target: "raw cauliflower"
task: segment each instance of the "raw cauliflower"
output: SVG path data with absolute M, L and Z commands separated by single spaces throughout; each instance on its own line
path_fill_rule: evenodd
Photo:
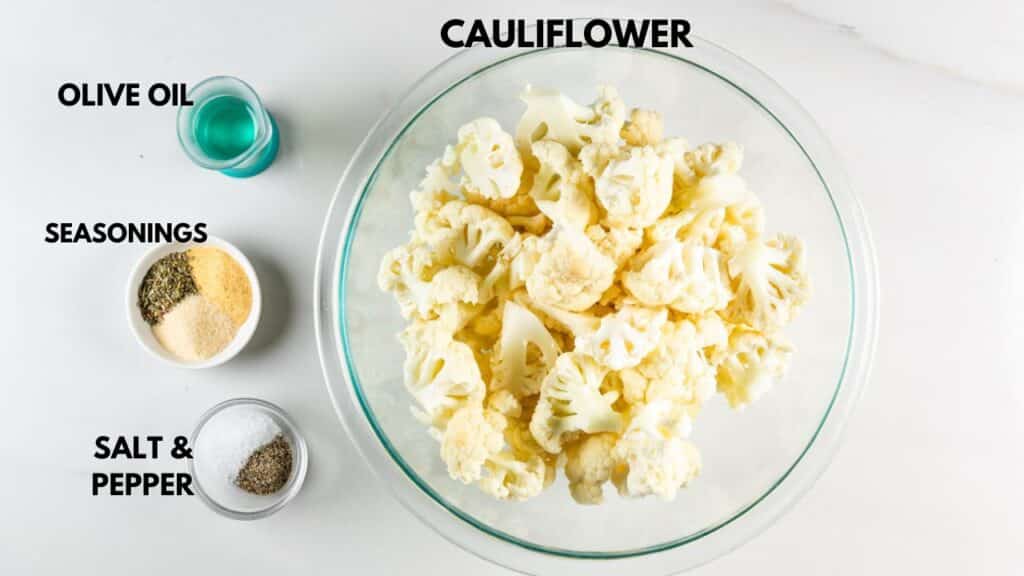
M 409 326 L 399 337 L 406 351 L 406 360 L 404 366 L 405 385 L 416 400 L 424 416 L 432 423 L 445 422 L 455 410 L 465 403 L 480 403 L 484 399 L 486 388 L 472 350 L 469 346 L 452 338 L 451 332 L 437 322 L 418 322 Z
M 621 130 L 621 137 L 629 146 L 642 146 L 655 145 L 661 142 L 664 133 L 662 117 L 657 111 L 634 108 L 631 112 L 629 118 Z
M 405 350 L 404 381 L 414 403 L 413 414 L 439 444 L 439 454 L 451 477 L 500 500 L 523 501 L 543 493 L 562 467 L 572 499 L 589 506 L 605 501 L 604 485 L 611 482 L 622 497 L 656 496 L 670 501 L 701 472 L 701 456 L 688 436 L 695 420 L 716 395 L 740 412 L 782 381 L 794 352 L 782 332 L 810 296 L 804 248 L 798 237 L 765 234 L 764 206 L 742 175 L 743 150 L 735 143 L 689 144 L 684 138 L 666 137 L 660 112 L 626 107 L 613 87 L 601 87 L 594 103 L 581 106 L 559 92 L 527 86 L 521 97 L 526 106 L 513 137 L 493 118 L 481 117 L 462 126 L 409 196 L 414 215 L 409 241 L 383 255 L 377 279 L 380 289 L 393 295 L 407 324 L 399 338 Z
M 760 202 L 747 188 L 741 177 L 733 174 L 705 177 L 678 200 L 674 200 L 676 208 L 670 208 L 666 216 L 653 225 L 648 231 L 648 237 L 652 243 L 673 239 L 694 241 L 705 245 L 727 250 L 745 241 L 760 237 L 763 229 L 763 213 Z
M 458 185 L 454 179 L 458 171 L 458 163 L 454 149 L 448 145 L 441 157 L 432 162 L 426 169 L 426 174 L 420 183 L 418 188 L 410 193 L 410 201 L 416 213 L 421 213 L 437 211 L 447 202 L 458 198 Z
M 617 398 L 617 393 L 601 393 L 601 384 L 607 372 L 587 355 L 575 352 L 561 354 L 542 384 L 540 397 L 530 423 L 530 430 L 537 442 L 549 453 L 560 453 L 565 436 L 581 432 L 592 433 L 618 431 L 621 424 L 621 416 L 611 408 Z
M 577 503 L 588 505 L 600 504 L 604 501 L 603 487 L 610 479 L 615 462 L 613 451 L 618 438 L 615 434 L 609 433 L 588 435 L 567 446 L 565 451 L 566 459 L 564 469 L 569 485 L 570 494 Z
M 805 270 L 803 241 L 793 236 L 777 235 L 765 241 L 757 240 L 744 244 L 737 249 L 728 260 L 728 273 L 733 282 L 736 297 L 729 305 L 725 315 L 734 322 L 745 324 L 760 330 L 774 330 L 790 322 L 809 296 L 809 285 Z
M 634 368 L 623 371 L 620 375 L 623 382 L 623 394 L 631 404 L 642 404 L 664 399 L 691 404 L 698 408 L 709 399 L 716 389 L 716 372 L 703 351 L 709 341 L 714 343 L 724 336 L 718 333 L 719 325 L 710 320 L 700 321 L 696 324 L 688 320 L 667 323 L 662 327 L 658 346 Z
M 458 142 L 455 149 L 460 164 L 465 174 L 463 185 L 466 189 L 485 198 L 492 199 L 507 199 L 513 197 L 519 189 L 523 168 L 523 164 L 511 135 L 503 131 L 496 120 L 484 117 L 462 126 L 458 132 Z
M 437 303 L 434 292 L 431 288 L 431 281 L 437 272 L 443 268 L 443 264 L 438 261 L 438 256 L 425 244 L 411 242 L 388 251 L 382 259 L 377 278 L 379 289 L 392 292 L 399 304 L 403 317 L 409 319 L 416 316 L 429 318 Z
M 505 448 L 484 462 L 482 476 L 478 483 L 482 490 L 496 498 L 504 500 L 524 501 L 537 495 L 554 481 L 556 461 L 542 449 L 533 438 L 525 422 L 511 419 L 505 429 Z
M 600 252 L 612 260 L 617 268 L 621 268 L 636 253 L 643 243 L 643 230 L 627 228 L 608 228 L 598 224 L 586 227 L 585 234 L 591 240 Z
M 591 332 L 577 335 L 575 341 L 575 349 L 590 356 L 607 369 L 616 371 L 637 366 L 657 345 L 661 336 L 661 330 L 667 319 L 667 309 L 652 309 L 635 306 L 625 306 L 614 313 L 602 317 L 597 328 Z
M 791 346 L 779 335 L 768 335 L 738 326 L 729 337 L 729 345 L 718 365 L 717 376 L 717 388 L 726 398 L 732 408 L 741 409 L 763 396 L 786 373 L 793 350 Z
M 732 296 L 723 260 L 718 250 L 693 242 L 681 242 L 670 239 L 652 246 L 631 260 L 622 276 L 623 285 L 630 294 L 643 304 L 650 306 L 667 306 L 682 313 L 701 314 L 725 308 Z
M 611 477 L 621 496 L 636 497 L 654 494 L 666 502 L 674 500 L 679 490 L 699 474 L 701 463 L 700 455 L 695 446 L 685 439 L 689 434 L 690 422 L 688 416 L 668 400 L 660 400 L 647 404 L 635 406 L 629 425 L 616 444 L 612 454 L 616 462 Z
M 578 311 L 587 309 L 599 300 L 602 293 L 613 283 L 616 270 L 614 261 L 602 254 L 583 232 L 569 228 L 555 228 L 537 242 L 532 253 L 525 257 L 534 260 L 525 284 L 530 296 L 535 300 L 567 310 Z
M 616 143 L 625 120 L 625 107 L 615 88 L 607 86 L 600 87 L 597 100 L 588 106 L 579 105 L 560 92 L 532 87 L 527 85 L 520 97 L 526 105 L 526 109 L 517 126 L 515 141 L 521 150 L 530 150 L 533 143 L 542 140 L 553 140 L 563 145 L 573 153 L 578 153 L 581 147 L 589 143 Z
M 518 292 L 512 298 L 539 314 L 545 325 L 552 329 L 566 333 L 574 339 L 589 335 L 596 331 L 600 325 L 601 319 L 585 313 L 571 312 L 552 305 L 547 304 L 531 299 L 528 293 Z
M 595 196 L 604 212 L 604 222 L 611 227 L 643 228 L 655 223 L 664 212 L 672 199 L 673 163 L 671 159 L 658 154 L 654 147 L 622 147 L 614 157 L 610 158 L 594 179 Z
M 548 139 L 533 143 L 532 148 L 534 156 L 539 163 L 539 170 L 534 176 L 530 193 L 539 209 L 554 225 L 582 230 L 598 219 L 598 210 L 589 191 L 590 183 L 581 170 L 577 161 L 562 144 Z
M 540 392 L 541 383 L 560 353 L 559 347 L 545 326 L 532 312 L 513 301 L 507 301 L 504 306 L 501 334 L 497 347 L 491 355 L 493 380 L 492 388 L 499 390 L 508 390 L 517 396 L 528 396 Z
M 470 204 L 457 200 L 446 202 L 437 212 L 420 213 L 417 217 L 416 232 L 439 257 L 461 264 L 475 271 L 486 271 L 496 255 L 504 245 L 511 241 L 515 233 L 511 225 L 498 214 L 481 206 Z
M 441 442 L 441 457 L 447 466 L 450 476 L 466 484 L 474 482 L 481 478 L 484 464 L 504 447 L 505 443 L 503 433 L 507 423 L 505 417 L 497 412 L 485 409 L 479 405 L 468 405 L 455 412 L 446 425 Z

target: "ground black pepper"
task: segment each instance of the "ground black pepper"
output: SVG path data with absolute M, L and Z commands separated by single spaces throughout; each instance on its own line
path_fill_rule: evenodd
M 236 484 L 245 491 L 260 495 L 267 495 L 275 493 L 286 484 L 290 476 L 293 463 L 293 454 L 290 444 L 279 434 L 274 440 L 258 449 L 249 457 L 237 476 Z

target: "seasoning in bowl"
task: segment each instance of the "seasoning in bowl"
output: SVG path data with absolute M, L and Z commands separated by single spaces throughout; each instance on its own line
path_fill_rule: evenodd
M 251 494 L 264 496 L 274 494 L 286 485 L 292 473 L 294 457 L 292 448 L 280 427 L 274 419 L 261 410 L 245 406 L 239 406 L 208 422 L 196 447 L 196 463 L 207 479 L 206 489 L 224 493 L 239 489 Z
M 157 324 L 169 310 L 188 296 L 197 293 L 197 288 L 191 274 L 191 268 L 185 252 L 177 252 L 165 256 L 152 265 L 145 276 L 139 290 L 139 307 L 143 317 L 151 326 Z
M 169 254 L 152 265 L 144 277 L 139 289 L 138 306 L 145 321 L 151 326 L 155 337 L 162 347 L 179 360 L 188 361 L 201 361 L 211 358 L 226 348 L 250 314 L 253 300 L 252 287 L 246 273 L 239 263 L 227 253 L 217 248 L 203 246 Z
M 275 493 L 285 485 L 291 473 L 293 458 L 291 446 L 280 433 L 272 441 L 253 452 L 248 458 L 245 464 L 238 473 L 235 483 L 244 490 L 251 493 L 261 495 L 267 495 Z
M 198 291 L 230 317 L 234 326 L 241 326 L 246 320 L 252 308 L 252 291 L 248 277 L 239 263 L 224 251 L 213 247 L 202 246 L 188 249 L 188 258 Z

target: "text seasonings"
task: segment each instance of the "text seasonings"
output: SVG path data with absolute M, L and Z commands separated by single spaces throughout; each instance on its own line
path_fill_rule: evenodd
M 563 19 L 541 19 L 528 23 L 525 19 L 489 20 L 475 20 L 449 19 L 441 27 L 440 33 L 443 44 L 453 48 L 476 47 L 520 48 L 575 47 L 600 47 L 615 45 L 624 47 L 673 48 L 694 46 L 688 38 L 691 28 L 689 21 L 684 19 L 642 19 L 638 20 L 598 19 L 583 20 Z

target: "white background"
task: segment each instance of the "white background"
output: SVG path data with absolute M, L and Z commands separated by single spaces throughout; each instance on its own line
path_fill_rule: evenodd
M 375 118 L 416 78 L 451 53 L 438 40 L 438 27 L 446 17 L 681 16 L 691 19 L 696 33 L 719 42 L 766 71 L 798 99 L 830 136 L 844 161 L 874 230 L 882 288 L 882 324 L 874 374 L 832 466 L 790 513 L 752 542 L 695 572 L 702 576 L 761 573 L 830 574 L 1018 574 L 1024 542 L 1024 366 L 1024 187 L 1020 176 L 1024 147 L 1024 7 L 1009 0 L 960 2 L 886 1 L 649 3 L 630 12 L 590 2 L 567 2 L 547 12 L 551 2 L 327 2 L 183 1 L 5 3 L 0 12 L 0 189 L 2 193 L 1 344 L 0 573 L 237 574 L 505 573 L 453 547 L 412 518 L 379 487 L 352 449 L 330 406 L 319 369 L 313 331 L 313 269 L 321 223 L 341 170 Z M 124 318 L 124 282 L 142 246 L 45 245 L 46 221 L 200 220 L 244 249 L 261 273 L 266 316 L 245 354 L 221 369 L 193 373 L 164 367 L 136 346 Z M 195 498 L 90 498 L 89 474 L 98 468 L 164 471 L 168 461 L 99 465 L 91 456 L 95 435 L 125 433 L 184 434 L 206 408 L 225 398 L 250 394 L 279 403 L 300 422 L 311 444 L 313 466 L 304 490 L 288 508 L 269 520 L 242 524 L 215 516 Z M 214 74 L 236 74 L 254 85 L 277 116 L 283 133 L 280 157 L 268 173 L 240 182 L 192 167 L 177 146 L 171 108 L 66 109 L 56 103 L 56 87 L 65 81 L 196 81 Z

